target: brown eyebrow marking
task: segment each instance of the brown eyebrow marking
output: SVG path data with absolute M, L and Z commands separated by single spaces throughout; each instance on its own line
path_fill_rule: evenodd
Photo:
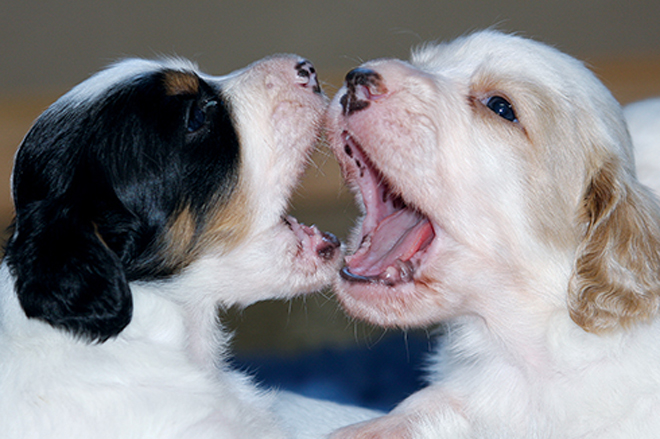
M 199 90 L 199 79 L 195 74 L 186 72 L 174 71 L 169 71 L 165 73 L 164 82 L 166 93 L 170 96 L 185 94 L 192 95 L 197 94 Z

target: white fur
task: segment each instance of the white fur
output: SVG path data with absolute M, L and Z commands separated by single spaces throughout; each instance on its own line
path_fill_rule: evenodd
M 356 179 L 355 162 L 344 150 L 347 137 L 360 146 L 396 192 L 431 219 L 436 237 L 416 266 L 415 281 L 393 285 L 338 280 L 338 296 L 350 314 L 381 325 L 409 327 L 443 323 L 441 347 L 430 365 L 430 385 L 405 400 L 386 417 L 340 430 L 332 438 L 555 438 L 656 438 L 660 429 L 660 323 L 657 318 L 657 291 L 642 291 L 651 298 L 647 307 L 639 307 L 650 316 L 626 323 L 616 321 L 602 330 L 573 322 L 569 291 L 574 287 L 575 271 L 589 222 L 582 214 L 586 193 L 611 159 L 628 194 L 640 194 L 639 207 L 651 211 L 651 229 L 657 229 L 658 204 L 634 178 L 632 151 L 620 108 L 605 87 L 582 64 L 552 48 L 522 38 L 485 31 L 445 44 L 427 46 L 413 54 L 411 61 L 377 60 L 361 66 L 379 74 L 383 82 L 356 91 L 357 98 L 369 100 L 368 106 L 348 115 L 340 103 L 348 87 L 341 88 L 329 109 L 328 122 L 333 149 L 351 183 Z M 511 102 L 520 121 L 510 123 L 486 108 L 485 103 L 491 95 L 505 95 Z M 657 257 L 632 248 L 653 274 L 658 272 Z M 628 271 L 614 260 L 606 264 L 627 282 Z

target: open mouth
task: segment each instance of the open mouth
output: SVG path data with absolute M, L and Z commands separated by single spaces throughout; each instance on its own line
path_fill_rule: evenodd
M 341 244 L 336 236 L 329 232 L 321 232 L 315 225 L 309 226 L 301 223 L 292 215 L 282 216 L 282 221 L 289 227 L 296 237 L 298 241 L 298 250 L 300 254 L 307 248 L 311 248 L 319 258 L 325 261 L 329 261 L 333 259 L 340 249 Z
M 344 141 L 344 152 L 355 164 L 355 174 L 350 178 L 358 185 L 366 210 L 359 238 L 359 248 L 351 255 L 346 257 L 345 266 L 340 274 L 347 281 L 377 283 L 390 286 L 413 281 L 422 259 L 424 252 L 430 245 L 436 235 L 431 222 L 422 212 L 410 205 L 399 195 L 395 193 L 386 178 L 373 164 L 361 147 L 348 133 L 344 132 L 342 137 Z

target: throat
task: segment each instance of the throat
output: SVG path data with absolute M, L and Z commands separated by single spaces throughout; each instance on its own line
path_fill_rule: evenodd
M 224 331 L 219 321 L 219 317 L 216 307 L 211 305 L 207 307 L 188 307 L 164 297 L 156 291 L 150 291 L 148 287 L 138 286 L 133 286 L 134 306 L 134 313 L 131 322 L 119 337 L 127 337 L 133 340 L 144 339 L 151 345 L 162 346 L 172 352 L 179 351 L 192 362 L 204 369 L 212 369 L 217 367 L 228 342 L 229 337 Z

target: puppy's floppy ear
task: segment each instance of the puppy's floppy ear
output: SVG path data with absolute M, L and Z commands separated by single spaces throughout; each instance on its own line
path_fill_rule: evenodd
M 585 195 L 581 221 L 588 223 L 585 235 L 578 249 L 573 274 L 569 286 L 568 303 L 572 319 L 587 331 L 600 332 L 649 320 L 657 314 L 660 298 L 660 218 L 656 200 L 631 176 L 626 174 L 619 161 L 613 159 L 604 164 L 592 178 Z
M 16 280 L 16 289 L 19 301 L 27 316 L 45 321 L 53 326 L 67 330 L 80 337 L 92 341 L 104 341 L 118 334 L 130 322 L 132 311 L 132 298 L 121 261 L 115 252 L 110 249 L 99 233 L 96 226 L 78 206 L 62 204 L 60 200 L 43 199 L 17 210 L 17 218 L 14 224 L 14 233 L 7 245 L 6 254 L 7 262 Z

